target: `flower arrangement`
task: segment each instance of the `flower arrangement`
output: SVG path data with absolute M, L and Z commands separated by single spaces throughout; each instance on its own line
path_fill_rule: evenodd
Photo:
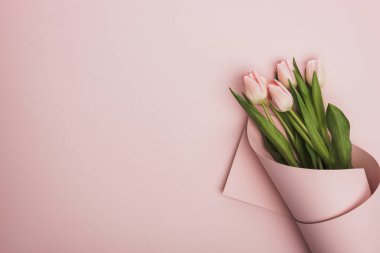
M 323 65 L 321 59 L 311 59 L 307 62 L 304 76 L 302 76 L 294 57 L 292 63 L 289 59 L 276 64 L 275 78 L 269 81 L 254 70 L 243 77 L 245 92 L 240 95 L 231 89 L 233 95 L 262 134 L 266 148 L 276 162 L 295 167 L 318 169 L 347 169 L 352 168 L 351 154 L 352 146 L 350 139 L 350 124 L 343 112 L 337 107 L 329 103 L 326 110 L 321 90 L 326 81 Z M 272 117 L 276 117 L 285 131 L 281 132 L 275 125 Z M 259 105 L 263 110 L 263 114 L 258 110 Z
M 235 98 L 246 112 L 251 120 L 248 121 L 237 152 L 224 192 L 224 195 L 292 216 L 311 252 L 323 253 L 328 252 L 380 252 L 379 230 L 380 194 L 380 168 L 376 159 L 363 149 L 351 143 L 349 121 L 341 110 L 332 104 L 324 105 L 321 88 L 326 82 L 324 69 L 321 60 L 317 59 L 308 60 L 302 76 L 294 57 L 292 62 L 289 60 L 277 62 L 274 80 L 269 81 L 254 70 L 243 77 L 245 91 L 241 95 L 231 90 Z M 256 159 L 246 160 L 246 148 L 253 152 Z M 264 171 L 257 179 L 252 177 L 251 170 Z M 277 207 L 283 205 L 288 208 L 289 213 Z M 275 201 L 272 194 L 278 193 L 280 198 Z M 265 174 L 270 179 L 267 184 Z M 268 189 L 276 190 L 269 194 Z M 252 183 L 254 187 L 247 187 Z

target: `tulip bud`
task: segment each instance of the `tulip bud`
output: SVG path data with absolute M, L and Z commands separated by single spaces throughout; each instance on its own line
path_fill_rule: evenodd
M 309 85 L 311 85 L 312 84 L 313 74 L 315 71 L 318 78 L 319 84 L 322 88 L 323 87 L 326 81 L 326 79 L 324 67 L 321 59 L 309 59 L 306 66 L 306 79 Z
M 264 77 L 260 76 L 259 75 L 255 70 L 251 70 L 253 71 L 249 73 L 243 77 L 243 81 L 245 89 L 245 93 L 246 95 L 250 100 L 253 104 L 262 104 L 267 102 L 268 91 L 267 90 L 267 81 Z
M 289 90 L 278 81 L 277 80 L 273 80 L 268 84 L 268 88 L 270 95 L 270 99 L 272 104 L 278 111 L 285 112 L 291 110 L 293 105 L 293 98 Z
M 294 73 L 294 68 L 290 60 L 289 59 L 285 61 L 283 60 L 278 63 L 277 63 L 276 67 L 277 71 L 278 79 L 284 86 L 288 88 L 290 87 L 289 80 L 291 81 L 294 86 L 296 86 L 297 85 Z

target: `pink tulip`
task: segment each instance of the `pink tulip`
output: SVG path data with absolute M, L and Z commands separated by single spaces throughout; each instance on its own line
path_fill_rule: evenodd
M 258 74 L 255 70 L 251 70 L 253 71 L 249 73 L 243 77 L 243 81 L 245 89 L 245 92 L 246 96 L 250 99 L 253 104 L 262 104 L 267 102 L 268 91 L 267 90 L 267 80 L 263 77 Z
M 291 110 L 293 105 L 293 98 L 289 90 L 278 81 L 277 80 L 273 80 L 268 84 L 268 88 L 270 95 L 270 99 L 272 104 L 278 111 L 285 112 Z
M 309 85 L 313 84 L 312 83 L 313 73 L 316 72 L 320 86 L 322 87 L 325 85 L 326 79 L 324 67 L 321 59 L 309 59 L 306 66 L 306 79 Z
M 278 63 L 277 63 L 276 67 L 277 71 L 278 79 L 284 86 L 288 88 L 290 87 L 289 80 L 291 81 L 294 86 L 296 86 L 297 85 L 294 73 L 294 68 L 290 60 L 288 59 L 287 61 L 283 60 Z

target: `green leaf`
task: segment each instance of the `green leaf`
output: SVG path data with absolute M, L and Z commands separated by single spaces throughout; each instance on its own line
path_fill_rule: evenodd
M 299 69 L 295 59 L 293 56 L 293 65 L 295 69 L 295 71 L 300 75 L 298 76 L 302 76 Z
M 300 94 L 305 104 L 307 109 L 309 112 L 309 114 L 317 128 L 318 130 L 319 128 L 317 118 L 314 106 L 312 102 L 311 94 L 310 93 L 309 88 L 305 82 L 304 81 L 301 75 L 296 71 L 294 71 L 295 76 Z
M 284 159 L 288 165 L 298 167 L 300 166 L 295 158 L 290 145 L 284 135 L 273 125 L 256 109 L 254 105 L 253 105 L 247 101 L 241 96 L 236 93 L 231 89 L 230 90 L 235 98 L 253 121 L 264 136 L 269 140 Z
M 321 90 L 316 73 L 314 71 L 313 75 L 312 84 L 312 98 L 318 122 L 320 132 L 323 138 L 326 145 L 327 147 L 329 144 L 329 138 L 326 125 L 326 116 L 323 98 L 322 95 Z
M 309 168 L 310 166 L 310 159 L 306 151 L 306 147 L 304 142 L 302 138 L 300 137 L 298 133 L 296 133 L 295 136 L 295 145 L 294 145 L 297 151 L 297 154 L 300 161 L 302 167 L 305 168 Z
M 297 98 L 299 106 L 300 111 L 303 117 L 305 125 L 307 129 L 309 137 L 313 144 L 309 144 L 314 150 L 322 159 L 325 163 L 327 163 L 329 158 L 329 155 L 328 150 L 324 142 L 317 129 L 315 122 L 308 111 L 304 102 L 301 96 L 291 83 L 290 82 L 290 86 Z
M 325 169 L 324 165 L 321 159 L 318 157 L 317 164 L 318 162 L 318 168 L 321 169 Z
M 299 112 L 299 103 L 297 98 L 297 94 L 294 92 L 297 90 L 293 89 L 290 88 L 289 90 L 292 95 L 294 102 L 295 107 L 295 111 Z
M 286 161 L 284 159 L 267 137 L 263 136 L 264 138 L 264 144 L 267 150 L 271 155 L 276 162 L 287 165 Z
M 303 168 L 315 168 L 312 166 L 312 162 L 309 154 L 306 149 L 306 145 L 305 142 L 301 136 L 296 132 L 294 133 L 295 143 L 294 145 L 297 152 L 298 157 Z
M 305 143 L 306 149 L 310 157 L 310 167 L 315 169 L 318 168 L 318 161 L 319 157 L 318 156 L 310 145 L 306 144 Z
M 289 115 L 288 117 L 289 121 L 291 124 L 294 130 L 304 139 L 305 143 L 309 144 L 311 146 L 313 145 L 311 140 L 309 137 L 308 132 L 306 128 L 306 126 L 304 126 L 304 124 L 301 120 L 300 116 L 293 111 L 287 111 L 289 112 L 285 112 Z
M 308 138 L 308 133 L 302 130 L 301 127 L 289 116 L 289 120 L 291 121 L 294 128 L 298 134 L 299 139 L 301 139 L 304 143 L 305 150 L 304 148 L 305 158 L 307 155 L 307 159 L 304 160 L 307 161 L 305 168 L 318 168 L 318 156 L 315 152 L 311 147 L 312 143 L 309 137 Z M 300 111 L 300 105 L 298 100 L 299 96 L 297 96 L 296 89 L 291 88 L 290 91 L 292 95 L 295 102 L 296 108 L 297 106 L 298 111 Z M 300 97 L 300 100 L 302 100 L 302 97 Z
M 350 124 L 348 120 L 344 114 L 340 109 L 330 103 L 327 108 L 326 117 L 326 123 L 331 135 L 331 141 L 329 149 L 330 156 L 329 157 L 328 165 L 330 169 L 343 169 L 352 168 L 352 152 L 352 145 L 350 139 Z
M 295 143 L 296 149 L 302 165 L 305 168 L 318 168 L 318 161 L 319 157 L 311 147 L 312 143 L 307 132 L 303 130 L 300 126 L 294 119 L 291 115 L 290 112 L 286 112 L 287 116 L 288 119 L 292 126 L 295 131 L 294 138 L 295 136 Z M 300 116 L 295 116 L 298 117 Z
M 323 137 L 324 135 L 323 129 L 321 129 L 318 123 L 318 120 L 315 106 L 314 105 L 312 99 L 312 95 L 310 94 L 310 90 L 308 86 L 302 77 L 301 73 L 294 58 L 293 59 L 293 65 L 295 69 L 294 72 L 298 87 L 299 91 L 309 113 L 318 130 Z
M 271 109 L 274 113 L 280 122 L 284 129 L 287 135 L 288 139 L 293 145 L 294 143 L 294 137 L 293 132 L 290 127 L 291 127 L 289 122 L 288 122 L 286 117 L 285 119 L 286 114 L 283 114 L 275 109 L 272 105 L 271 108 Z

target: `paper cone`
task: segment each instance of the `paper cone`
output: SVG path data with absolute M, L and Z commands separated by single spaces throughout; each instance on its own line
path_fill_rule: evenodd
M 248 138 L 249 142 L 269 176 L 296 220 L 305 223 L 313 223 L 328 220 L 339 216 L 353 209 L 362 203 L 371 196 L 369 185 L 364 168 L 360 168 L 340 170 L 322 170 L 299 168 L 292 167 L 275 162 L 267 152 L 263 144 L 262 135 L 253 123 L 250 120 L 247 127 Z M 355 146 L 352 153 L 361 152 Z M 361 156 L 355 155 L 356 158 Z
M 378 164 L 372 156 L 357 146 L 353 145 L 352 154 L 354 169 L 328 170 L 318 170 L 292 167 L 275 162 L 265 148 L 263 144 L 262 136 L 254 124 L 249 121 L 247 125 L 247 135 L 250 146 L 261 165 L 254 164 L 251 169 L 264 169 L 267 173 L 272 182 L 268 186 L 276 187 L 277 192 L 282 196 L 282 201 L 286 204 L 299 227 L 311 251 L 319 253 L 335 253 L 380 252 L 380 213 L 380 193 L 377 189 L 380 181 L 380 169 Z M 233 197 L 245 201 L 249 200 L 246 195 L 239 195 L 239 191 L 235 191 Z M 228 188 L 230 192 L 236 188 L 232 183 Z M 238 172 L 234 171 L 235 178 L 239 178 Z

